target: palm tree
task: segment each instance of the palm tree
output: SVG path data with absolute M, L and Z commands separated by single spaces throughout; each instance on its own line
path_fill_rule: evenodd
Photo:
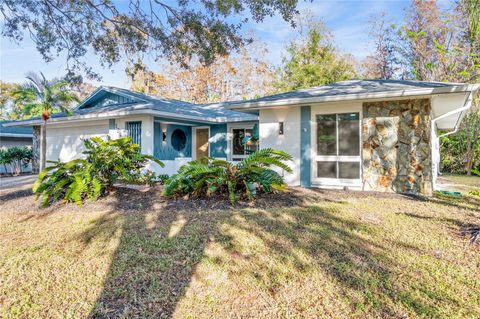
M 79 101 L 76 95 L 70 91 L 68 82 L 57 79 L 47 80 L 41 71 L 39 75 L 30 71 L 26 77 L 30 81 L 25 84 L 16 92 L 18 97 L 26 97 L 30 96 L 33 102 L 29 104 L 31 108 L 34 104 L 34 108 L 41 112 L 41 116 L 43 121 L 41 129 L 40 162 L 40 170 L 44 169 L 46 165 L 46 130 L 47 122 L 51 117 L 51 113 L 62 112 L 68 115 L 71 114 L 70 106 L 74 102 Z

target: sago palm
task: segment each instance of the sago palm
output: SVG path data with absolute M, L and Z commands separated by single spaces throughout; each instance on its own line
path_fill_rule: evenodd
M 199 160 L 192 161 L 180 168 L 177 174 L 173 175 L 165 184 L 165 196 L 180 196 L 209 197 L 217 193 L 222 194 L 227 194 L 231 202 L 234 203 L 238 197 L 254 198 L 259 191 L 269 193 L 281 188 L 285 185 L 282 176 L 275 170 L 271 167 L 276 167 L 286 172 L 291 172 L 292 170 L 285 162 L 293 159 L 290 155 L 282 151 L 267 148 L 254 152 L 241 162 L 236 163 L 205 157 Z
M 29 81 L 20 88 L 16 93 L 18 98 L 30 97 L 31 101 L 30 106 L 34 105 L 34 107 L 40 111 L 43 122 L 41 127 L 40 166 L 41 170 L 45 168 L 46 158 L 46 130 L 47 122 L 51 117 L 52 113 L 58 112 L 63 112 L 67 114 L 71 114 L 70 107 L 73 103 L 78 101 L 77 95 L 70 91 L 68 82 L 56 79 L 48 81 L 43 74 L 28 73 L 26 77 Z

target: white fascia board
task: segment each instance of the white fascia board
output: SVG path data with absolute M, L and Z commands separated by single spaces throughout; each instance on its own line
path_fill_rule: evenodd
M 69 116 L 60 118 L 51 118 L 47 123 L 52 123 L 73 122 L 106 119 L 123 116 L 134 115 L 148 115 L 171 118 L 173 120 L 191 120 L 199 122 L 218 124 L 221 123 L 233 122 L 256 121 L 250 117 L 241 117 L 230 119 L 223 117 L 218 117 L 216 118 L 173 114 L 175 113 L 164 112 L 147 108 L 144 106 L 141 105 L 132 107 L 128 110 L 120 111 L 103 112 L 94 114 L 89 114 L 73 116 Z M 15 122 L 4 124 L 5 127 L 10 126 L 28 126 L 41 125 L 43 121 L 39 119 L 28 121 L 24 121 L 16 123 Z
M 249 109 L 258 109 L 272 107 L 295 105 L 304 105 L 314 103 L 319 103 L 336 102 L 358 100 L 366 100 L 389 99 L 418 96 L 428 96 L 434 94 L 444 94 L 458 92 L 464 92 L 477 90 L 480 84 L 465 84 L 447 87 L 435 88 L 427 88 L 413 89 L 394 91 L 388 91 L 368 93 L 352 93 L 348 94 L 324 96 L 305 98 L 296 98 L 271 101 L 249 102 L 235 104 L 237 105 L 219 104 L 228 109 L 234 110 Z

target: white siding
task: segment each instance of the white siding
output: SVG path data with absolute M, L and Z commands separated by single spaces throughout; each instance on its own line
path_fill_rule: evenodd
M 290 164 L 293 170 L 293 173 L 285 173 L 285 180 L 289 185 L 294 186 L 300 185 L 300 130 L 301 126 L 300 119 L 300 107 L 291 107 L 289 108 L 280 108 L 260 110 L 259 117 L 260 148 L 270 148 L 282 150 L 293 156 L 293 160 Z M 279 126 L 279 122 L 284 122 L 284 135 L 278 135 Z

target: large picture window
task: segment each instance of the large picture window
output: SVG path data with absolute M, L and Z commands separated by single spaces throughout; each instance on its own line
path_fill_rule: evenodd
M 316 116 L 317 132 L 316 177 L 320 179 L 336 179 L 343 180 L 360 179 L 360 118 L 359 113 L 343 113 L 341 114 L 322 114 Z

